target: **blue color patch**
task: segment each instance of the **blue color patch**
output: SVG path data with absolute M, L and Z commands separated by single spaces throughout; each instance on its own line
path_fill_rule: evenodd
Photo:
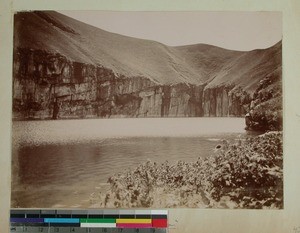
M 44 218 L 44 222 L 47 223 L 79 223 L 80 221 L 80 219 L 78 218 Z

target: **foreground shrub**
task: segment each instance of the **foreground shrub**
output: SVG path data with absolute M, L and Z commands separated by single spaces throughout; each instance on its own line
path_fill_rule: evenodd
M 167 160 L 165 163 L 159 164 L 149 161 L 140 165 L 133 170 L 117 174 L 109 178 L 110 190 L 102 195 L 100 206 L 111 207 L 167 207 L 208 207 L 212 208 L 216 207 L 221 208 L 283 208 L 283 167 L 282 136 L 282 132 L 270 132 L 259 136 L 249 138 L 232 143 L 225 141 L 218 145 L 214 155 L 204 158 L 198 158 L 198 160 L 190 163 L 179 161 L 175 164 L 169 164 Z
M 255 208 L 272 207 L 283 208 L 283 164 L 282 141 L 282 133 L 276 132 L 270 132 L 260 136 L 246 139 L 244 142 L 240 141 L 229 146 L 228 143 L 223 144 L 223 148 L 216 154 L 214 163 L 215 169 L 206 169 L 208 175 L 207 179 L 209 186 L 205 187 L 214 200 L 218 201 L 222 196 L 229 196 L 232 201 L 236 202 L 239 207 Z

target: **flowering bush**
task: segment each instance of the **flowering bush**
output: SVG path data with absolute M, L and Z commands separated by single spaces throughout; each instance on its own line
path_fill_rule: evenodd
M 283 167 L 282 136 L 282 132 L 270 132 L 259 136 L 254 137 L 250 137 L 243 141 L 239 140 L 234 143 L 230 143 L 224 140 L 216 149 L 214 155 L 204 158 L 198 158 L 198 160 L 190 163 L 179 161 L 175 164 L 169 164 L 167 161 L 161 164 L 149 161 L 140 165 L 133 170 L 117 174 L 109 178 L 109 182 L 111 186 L 109 191 L 102 195 L 101 205 L 107 207 L 180 207 L 239 208 L 283 208 Z

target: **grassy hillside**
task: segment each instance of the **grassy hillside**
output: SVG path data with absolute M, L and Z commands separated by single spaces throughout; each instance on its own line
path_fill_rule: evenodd
M 270 48 L 262 50 L 254 50 L 240 55 L 233 59 L 223 67 L 221 71 L 217 75 L 209 84 L 208 87 L 231 83 L 239 84 L 241 86 L 246 90 L 254 91 L 257 86 L 257 84 L 260 80 L 280 67 L 281 67 L 281 42 L 278 42 L 277 44 Z
M 53 11 L 45 11 L 41 12 L 22 12 L 15 15 L 15 47 L 37 49 L 48 51 L 52 53 L 59 53 L 71 60 L 91 64 L 96 64 L 110 69 L 117 74 L 121 74 L 130 77 L 145 77 L 160 84 L 168 84 L 185 83 L 196 84 L 209 83 L 208 88 L 231 83 L 238 84 L 254 90 L 254 85 L 268 73 L 272 72 L 275 67 L 281 65 L 281 42 L 271 48 L 264 50 L 258 50 L 247 52 L 232 51 L 213 46 L 202 44 L 175 47 L 171 47 L 154 41 L 133 38 L 105 31 L 73 19 Z
M 92 64 L 97 64 L 112 69 L 115 73 L 122 74 L 128 77 L 141 76 L 145 77 L 162 84 L 180 83 L 181 82 L 201 84 L 202 80 L 202 73 L 193 69 L 176 53 L 176 49 L 169 47 L 157 42 L 132 38 L 108 32 L 83 23 L 55 12 L 24 12 L 15 15 L 15 48 L 22 47 L 45 50 L 54 53 L 59 53 L 74 61 Z
M 216 77 L 219 72 L 221 72 L 224 67 L 228 65 L 237 58 L 246 53 L 244 52 L 228 50 L 218 47 L 210 45 L 202 44 L 197 44 L 193 45 L 179 46 L 176 48 L 180 54 L 195 70 L 202 69 L 205 75 L 205 81 L 208 82 L 212 80 Z

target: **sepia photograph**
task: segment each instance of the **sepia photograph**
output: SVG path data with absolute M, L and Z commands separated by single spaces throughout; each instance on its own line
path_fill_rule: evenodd
M 282 16 L 280 12 L 204 11 L 185 12 L 73 11 L 20 11 L 14 13 L 13 44 L 11 202 L 11 208 L 173 208 L 248 209 L 284 209 L 283 174 L 282 36 Z

